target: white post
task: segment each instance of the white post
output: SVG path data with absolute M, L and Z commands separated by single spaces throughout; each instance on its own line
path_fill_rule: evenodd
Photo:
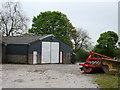
M 37 51 L 33 51 L 33 64 L 37 64 Z
M 60 63 L 62 63 L 62 58 L 63 60 L 62 53 L 62 52 L 60 52 Z

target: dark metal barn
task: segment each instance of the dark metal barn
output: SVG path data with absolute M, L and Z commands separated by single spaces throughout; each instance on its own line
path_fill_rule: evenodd
M 72 50 L 71 49 L 68 45 L 57 38 L 53 35 L 34 35 L 32 36 L 21 36 L 3 37 L 3 43 L 1 44 L 2 46 L 2 63 L 18 63 L 31 64 L 35 64 L 52 63 L 63 63 L 68 64 L 66 63 L 71 63 L 71 54 Z

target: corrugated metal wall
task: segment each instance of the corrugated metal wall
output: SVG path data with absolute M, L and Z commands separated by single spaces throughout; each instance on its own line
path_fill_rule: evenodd
M 7 54 L 14 55 L 27 55 L 27 45 L 25 44 L 8 44 L 7 47 Z

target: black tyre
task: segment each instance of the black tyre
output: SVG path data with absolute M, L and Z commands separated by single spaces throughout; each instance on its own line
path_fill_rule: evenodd
M 108 65 L 102 65 L 102 67 L 105 73 L 111 74 L 115 74 L 119 72 L 117 71 L 110 71 Z
M 105 73 L 109 73 L 109 67 L 106 65 L 102 65 L 102 67 Z

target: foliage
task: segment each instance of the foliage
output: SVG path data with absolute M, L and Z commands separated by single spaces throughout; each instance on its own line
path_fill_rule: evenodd
M 116 57 L 120 58 L 120 49 L 119 47 L 116 51 Z
M 59 38 L 60 39 L 70 44 L 71 42 L 69 38 L 69 35 L 71 31 L 74 27 L 72 25 L 69 21 L 66 15 L 60 12 L 56 11 L 50 12 L 52 11 L 45 11 L 47 12 L 42 12 L 37 16 L 33 18 L 32 23 L 33 21 L 32 27 L 33 28 L 29 29 L 29 33 L 38 34 L 36 35 L 42 34 L 40 35 L 47 34 L 52 34 Z
M 111 31 L 106 32 L 102 33 L 97 41 L 98 43 L 94 48 L 92 51 L 97 53 L 105 55 L 113 58 L 114 57 L 117 55 L 115 53 L 117 49 L 116 44 L 118 40 L 118 36 L 115 32 Z
M 114 46 L 115 47 L 118 40 L 118 36 L 115 32 L 111 31 L 106 32 L 102 33 L 97 41 L 100 45 L 102 47 L 106 47 L 110 48 Z
M 73 50 L 75 54 L 76 53 L 82 48 L 88 49 L 88 46 L 92 43 L 88 40 L 90 40 L 90 38 L 87 33 L 87 32 L 82 30 L 81 28 L 77 28 L 77 29 L 72 30 L 70 34 L 70 37 L 73 43 L 73 48 L 74 46 Z
M 1 4 L 1 8 L 2 7 L 0 11 L 0 28 L 2 32 L 2 35 L 9 36 L 13 36 L 14 35 L 23 33 L 27 28 L 27 24 L 28 18 L 24 15 L 23 14 L 22 9 L 21 11 L 20 3 L 18 2 L 13 2 L 9 1 L 7 2 L 3 2 L 5 3 Z
M 83 49 L 79 50 L 76 54 L 76 60 L 78 61 L 85 62 L 89 55 L 89 52 Z
M 76 61 L 79 62 L 85 62 L 89 55 L 89 52 L 83 49 L 80 49 L 76 54 Z
M 89 55 L 88 51 L 85 50 L 88 50 L 90 45 L 91 45 L 90 38 L 87 33 L 87 32 L 80 28 L 76 28 L 72 30 L 70 34 L 70 38 L 73 44 L 73 51 L 75 55 L 72 55 L 72 62 L 85 62 Z

